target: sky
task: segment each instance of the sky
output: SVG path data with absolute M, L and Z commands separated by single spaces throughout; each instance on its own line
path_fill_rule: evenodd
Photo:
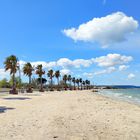
M 30 62 L 35 66 L 41 63 L 46 71 L 50 69 L 56 70 L 60 70 L 62 75 L 65 74 L 70 74 L 78 78 L 81 77 L 84 79 L 90 79 L 92 83 L 100 85 L 140 85 L 140 30 L 139 26 L 140 22 L 140 14 L 139 10 L 140 0 L 134 0 L 132 1 L 124 0 L 61 0 L 12 0 L 0 1 L 0 45 L 1 49 L 0 58 L 0 79 L 5 78 L 3 77 L 9 78 L 9 73 L 4 71 L 4 67 L 3 63 L 6 57 L 12 54 L 16 55 L 20 61 L 21 69 L 26 62 Z M 22 80 L 26 80 L 24 75 Z

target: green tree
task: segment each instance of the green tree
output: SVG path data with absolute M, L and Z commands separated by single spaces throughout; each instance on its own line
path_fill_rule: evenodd
M 15 80 L 14 78 L 16 88 L 20 88 L 20 86 L 22 85 L 22 81 L 21 78 L 19 82 L 19 77 L 15 77 Z M 9 86 L 12 87 L 13 85 L 13 78 L 11 77 L 9 81 Z
M 43 87 L 42 79 L 42 75 L 46 74 L 45 73 L 44 69 L 43 71 L 43 66 L 42 65 L 38 65 L 36 68 L 36 73 L 39 77 L 41 80 L 41 86 L 39 91 L 42 92 L 44 92 Z
M 25 64 L 23 68 L 23 71 L 24 75 L 28 76 L 29 78 L 29 87 L 27 91 L 28 93 L 32 93 L 31 83 L 31 79 L 32 73 L 34 70 L 32 64 L 31 66 L 31 62 L 30 64 L 29 62 Z
M 7 57 L 4 63 L 5 71 L 9 71 L 8 70 L 10 71 L 10 75 L 12 75 L 12 79 L 13 85 L 12 86 L 12 90 L 10 90 L 10 93 L 14 94 L 18 94 L 18 93 L 16 89 L 15 79 L 15 75 L 18 69 L 19 69 L 18 62 L 18 58 L 14 55 L 10 55 L 12 56 Z
M 0 88 L 9 88 L 10 86 L 8 80 L 5 78 L 1 80 L 0 83 Z

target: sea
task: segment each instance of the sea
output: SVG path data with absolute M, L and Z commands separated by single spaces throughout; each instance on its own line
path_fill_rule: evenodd
M 129 88 L 131 89 L 127 88 L 129 89 L 103 89 L 98 92 L 99 94 L 109 97 L 120 100 L 129 102 L 140 105 L 140 88 Z

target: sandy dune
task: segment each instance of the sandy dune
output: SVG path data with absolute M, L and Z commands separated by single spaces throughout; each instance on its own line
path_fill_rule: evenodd
M 128 103 L 116 101 L 93 93 L 90 91 L 67 91 L 65 92 L 47 92 L 41 95 L 40 96 L 38 92 L 36 95 L 30 95 L 6 96 L 0 99 L 0 140 L 140 140 L 140 107 Z

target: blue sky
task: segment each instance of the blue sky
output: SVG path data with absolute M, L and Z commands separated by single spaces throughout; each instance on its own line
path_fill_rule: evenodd
M 21 60 L 25 62 L 30 61 L 36 63 L 41 62 L 47 62 L 47 68 L 44 64 L 44 69 L 54 68 L 54 70 L 58 69 L 62 70 L 62 73 L 66 72 L 78 77 L 86 78 L 87 77 L 97 84 L 127 84 L 140 85 L 140 62 L 139 64 L 140 56 L 140 28 L 139 30 L 140 14 L 139 10 L 140 0 L 135 0 L 131 1 L 125 0 L 105 0 L 107 1 L 99 0 L 49 0 L 20 0 L 22 1 L 14 0 L 6 0 L 4 1 L 0 1 L 0 44 L 1 48 L 0 61 L 1 80 L 4 76 L 8 77 L 3 71 L 3 62 L 6 57 L 14 53 Z M 82 24 L 87 25 L 87 22 L 92 21 L 92 26 L 98 28 L 99 24 L 95 22 L 95 18 L 99 18 L 99 23 L 104 23 L 99 26 L 100 29 L 104 29 L 101 33 L 94 29 L 91 33 L 89 29 L 91 35 L 89 39 L 85 32 L 83 33 L 79 27 Z M 107 21 L 107 16 L 112 19 L 118 16 L 123 20 L 126 19 L 125 23 L 119 23 L 113 26 L 113 23 L 105 26 L 107 28 L 102 27 Z M 71 31 L 72 28 L 76 29 L 72 33 L 68 35 L 68 31 Z M 106 66 L 102 65 L 100 61 L 104 63 L 111 63 Z M 48 66 L 50 62 L 54 62 L 54 66 Z M 89 26 L 85 26 L 83 31 L 86 31 Z M 105 35 L 109 33 L 108 39 Z M 102 22 L 102 17 L 106 17 Z M 126 57 L 124 61 L 122 59 Z M 90 63 L 87 65 L 84 63 Z M 106 46 L 106 48 L 102 47 Z M 79 64 L 79 66 L 75 66 Z

